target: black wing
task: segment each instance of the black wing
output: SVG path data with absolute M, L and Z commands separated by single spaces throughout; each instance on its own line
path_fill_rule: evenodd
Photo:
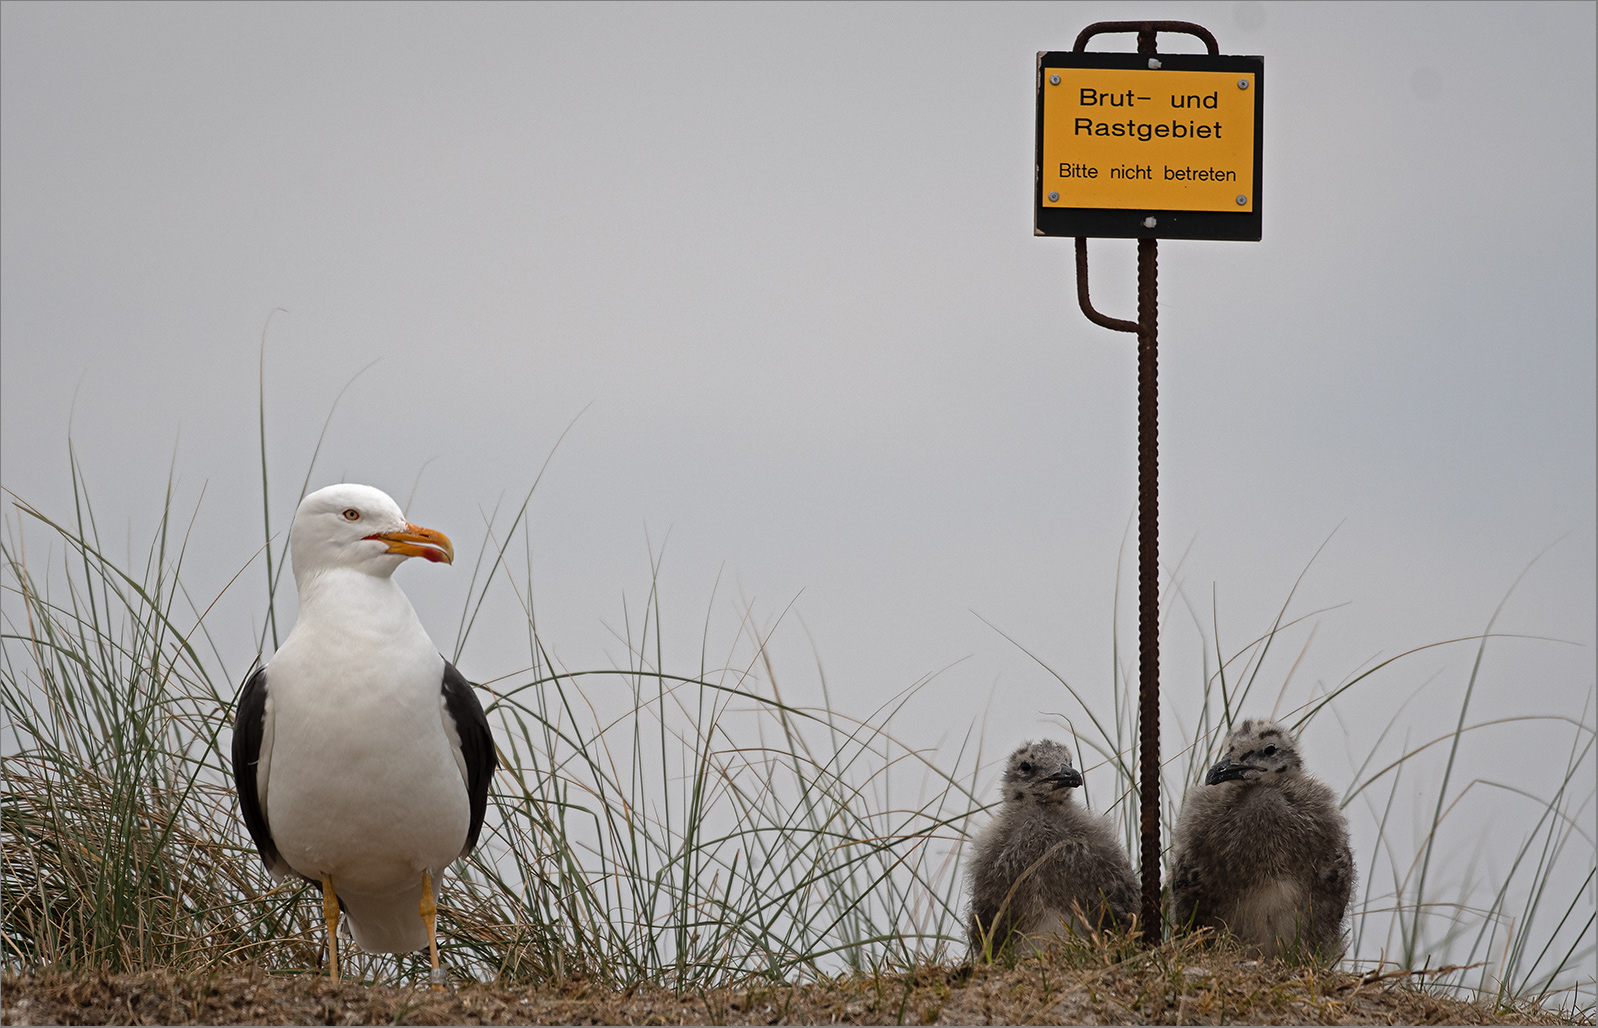
M 268 870 L 275 870 L 285 865 L 272 837 L 257 787 L 257 774 L 264 727 L 267 686 L 266 666 L 256 669 L 247 679 L 241 691 L 236 708 L 232 746 L 233 775 L 243 817 L 249 832 Z
M 490 781 L 499 763 L 494 743 L 483 708 L 471 686 L 446 658 L 442 684 L 442 690 L 446 711 L 453 721 L 460 744 L 467 775 L 467 787 L 470 803 L 470 820 L 468 834 L 462 855 L 469 853 L 477 843 L 485 814 Z

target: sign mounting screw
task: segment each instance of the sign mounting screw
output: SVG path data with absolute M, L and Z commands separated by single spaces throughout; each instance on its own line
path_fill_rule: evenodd
M 1145 228 L 1154 229 L 1157 225 L 1157 219 L 1153 216 L 1148 216 L 1143 221 L 1143 225 Z
M 1247 79 L 1240 79 L 1237 83 L 1238 88 L 1244 90 L 1249 89 L 1249 83 Z
M 1246 195 L 1239 195 L 1235 198 L 1238 205 L 1246 205 L 1248 201 Z
M 1059 74 L 1050 74 L 1049 80 L 1051 85 L 1059 85 L 1061 80 Z
M 1048 199 L 1052 202 L 1057 202 L 1059 198 L 1059 195 L 1057 191 L 1051 191 L 1048 195 Z

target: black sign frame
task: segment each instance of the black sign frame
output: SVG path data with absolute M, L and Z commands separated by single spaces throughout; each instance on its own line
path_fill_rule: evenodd
M 1262 238 L 1264 105 L 1264 60 L 1262 56 L 1057 51 L 1038 54 L 1034 196 L 1035 230 L 1036 236 L 1130 238 L 1161 238 L 1258 241 Z M 1156 71 L 1242 72 L 1254 74 L 1254 134 L 1252 210 L 1245 212 L 1193 211 L 1147 209 L 1044 207 L 1042 189 L 1043 139 L 1045 85 L 1049 69 L 1089 69 L 1151 70 L 1150 59 L 1159 61 Z M 1144 224 L 1152 216 L 1154 228 Z

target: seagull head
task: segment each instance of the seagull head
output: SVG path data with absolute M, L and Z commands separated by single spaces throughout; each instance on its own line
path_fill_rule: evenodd
M 338 484 L 322 488 L 306 496 L 297 509 L 290 531 L 290 551 L 296 580 L 300 585 L 329 570 L 348 569 L 388 578 L 404 560 L 415 555 L 432 562 L 452 563 L 454 546 L 442 532 L 408 523 L 398 505 L 385 492 L 366 485 Z
M 1264 719 L 1245 719 L 1237 724 L 1227 736 L 1220 761 L 1210 768 L 1205 777 L 1206 784 L 1212 786 L 1234 781 L 1255 782 L 1270 785 L 1279 784 L 1300 771 L 1302 766 L 1297 744 L 1286 728 L 1276 722 Z
M 1064 804 L 1070 801 L 1069 790 L 1082 785 L 1082 776 L 1073 766 L 1069 752 L 1063 744 L 1049 740 L 1022 744 L 1009 758 L 1001 781 L 1006 803 Z

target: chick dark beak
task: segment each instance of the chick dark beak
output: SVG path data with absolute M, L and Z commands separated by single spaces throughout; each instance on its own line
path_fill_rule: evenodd
M 1067 767 L 1044 780 L 1049 782 L 1054 783 L 1056 788 L 1074 788 L 1079 787 L 1083 784 L 1083 780 L 1079 772 L 1075 768 Z
M 1235 763 L 1224 760 L 1211 767 L 1205 777 L 1206 784 L 1211 786 L 1234 780 L 1243 780 L 1247 772 L 1263 770 L 1255 766 L 1243 763 Z

